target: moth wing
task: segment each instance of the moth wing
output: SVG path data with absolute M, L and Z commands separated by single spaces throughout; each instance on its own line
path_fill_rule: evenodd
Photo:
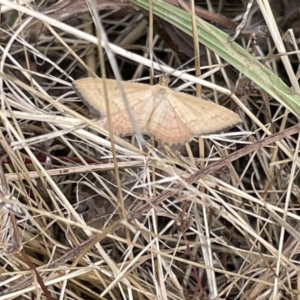
M 136 126 L 140 129 L 142 133 L 149 134 L 147 127 L 148 122 L 150 117 L 153 110 L 154 100 L 151 93 L 148 95 L 143 95 L 140 101 L 133 104 L 133 106 L 130 102 L 131 107 L 130 108 L 134 118 Z M 112 126 L 115 131 L 119 134 L 125 135 L 130 134 L 134 134 L 135 130 L 133 125 L 126 110 L 122 110 L 111 115 Z
M 230 110 L 222 106 L 179 92 L 171 91 L 169 95 L 169 101 L 174 109 L 177 116 L 188 129 L 190 133 L 194 136 L 201 135 L 218 132 L 232 127 L 242 122 L 240 118 L 237 114 Z
M 157 139 L 165 143 L 171 144 L 182 143 L 186 142 L 192 139 L 192 135 L 187 127 L 178 116 L 174 108 L 168 99 L 167 94 L 165 99 L 164 99 L 155 107 L 147 125 L 147 132 L 152 135 Z
M 78 96 L 87 104 L 92 107 L 98 111 L 103 115 L 107 115 L 104 92 L 104 88 L 103 84 L 104 80 L 100 78 L 83 78 L 73 82 L 73 87 Z M 130 82 L 122 82 L 126 96 L 128 102 L 131 107 L 143 100 L 151 95 L 151 88 L 153 87 L 145 84 L 134 83 Z M 125 110 L 125 105 L 124 100 L 120 91 L 116 80 L 106 79 L 105 81 L 106 83 L 108 96 L 110 107 L 110 113 L 113 114 Z

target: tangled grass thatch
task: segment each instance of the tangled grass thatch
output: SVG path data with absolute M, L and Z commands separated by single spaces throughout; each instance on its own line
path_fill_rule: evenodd
M 283 130 L 298 123 L 297 114 L 285 108 L 258 86 L 228 65 L 216 54 L 201 46 L 194 48 L 193 39 L 161 19 L 148 19 L 144 11 L 128 2 L 98 1 L 96 7 L 91 3 L 91 13 L 84 1 L 64 2 L 45 1 L 38 7 L 39 3 L 29 1 L 26 5 L 0 0 L 2 6 L 1 43 L 1 149 L 2 153 L 0 222 L 1 228 L 1 280 L 0 299 L 258 299 L 300 299 L 298 258 L 299 244 L 299 137 L 297 133 L 287 136 Z M 154 83 L 162 72 L 169 72 L 172 88 L 196 95 L 234 110 L 243 119 L 243 124 L 225 133 L 200 137 L 188 144 L 168 147 L 145 136 L 142 145 L 135 136 L 119 137 L 104 128 L 97 113 L 84 105 L 71 88 L 73 80 L 94 75 L 116 78 L 115 70 L 123 79 Z M 298 64 L 297 42 L 290 31 L 290 39 L 281 41 L 291 53 L 283 63 L 272 47 L 280 42 L 274 41 L 273 28 L 269 26 L 270 35 L 257 40 L 247 50 L 285 82 L 298 75 L 287 64 L 293 67 Z M 223 16 L 215 20 L 232 30 L 234 16 L 240 22 L 245 8 L 239 4 L 223 7 Z M 269 24 L 265 14 L 258 14 L 262 6 L 253 7 L 253 19 L 235 41 L 246 46 L 255 22 L 264 19 Z M 252 144 L 280 132 L 280 140 L 268 146 L 256 148 Z M 187 179 L 215 163 L 208 175 L 192 182 Z M 254 147 L 247 155 L 235 157 L 233 153 L 244 150 L 247 144 Z M 202 53 L 200 62 L 188 61 L 183 70 L 176 70 L 196 54 Z M 282 17 L 285 22 L 282 28 L 293 25 L 285 20 L 290 15 L 288 9 Z M 106 51 L 102 52 L 97 36 L 101 36 Z M 203 13 L 199 4 L 195 9 L 197 14 Z M 274 6 L 279 15 L 282 10 Z M 161 71 L 154 74 L 153 68 Z M 110 43 L 105 43 L 106 35 Z

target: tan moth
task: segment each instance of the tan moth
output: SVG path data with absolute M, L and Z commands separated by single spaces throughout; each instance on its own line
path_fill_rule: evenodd
M 145 84 L 129 82 L 123 82 L 124 90 L 137 125 L 143 134 L 151 136 L 164 143 L 171 144 L 184 143 L 190 141 L 193 137 L 222 131 L 241 123 L 240 117 L 232 111 L 219 105 L 206 101 L 184 93 L 174 91 L 168 87 L 168 82 L 165 78 L 161 83 L 153 86 Z M 134 128 L 127 113 L 126 108 L 117 84 L 116 80 L 106 79 L 108 98 L 110 102 L 110 111 L 113 129 L 117 134 L 124 135 L 134 134 Z M 104 96 L 103 79 L 99 78 L 86 78 L 77 80 L 73 83 L 73 87 L 77 94 L 86 102 L 104 116 L 107 115 Z

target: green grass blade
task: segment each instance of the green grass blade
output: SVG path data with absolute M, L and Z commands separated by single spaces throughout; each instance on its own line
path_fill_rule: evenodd
M 294 93 L 293 89 L 289 87 L 276 75 L 262 64 L 254 57 L 236 43 L 228 43 L 228 35 L 214 26 L 198 18 L 197 22 L 198 28 L 198 35 L 200 42 L 214 52 L 239 71 L 254 82 L 273 97 L 281 104 L 292 112 L 295 116 L 300 117 L 300 95 Z M 159 17 L 180 29 L 188 35 L 193 36 L 191 20 L 190 14 L 161 0 L 153 0 L 153 13 Z M 132 3 L 146 10 L 149 10 L 149 1 L 145 0 L 131 0 Z

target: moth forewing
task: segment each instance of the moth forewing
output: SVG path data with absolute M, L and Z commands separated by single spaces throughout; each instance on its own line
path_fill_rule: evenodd
M 182 93 L 176 93 L 175 98 L 173 93 L 171 97 L 170 95 L 170 100 L 176 112 L 189 129 L 194 135 L 200 135 L 212 133 L 221 131 L 225 129 L 230 128 L 241 123 L 240 117 L 235 113 L 226 108 L 216 104 Z M 179 99 L 179 95 L 177 94 L 181 94 Z

